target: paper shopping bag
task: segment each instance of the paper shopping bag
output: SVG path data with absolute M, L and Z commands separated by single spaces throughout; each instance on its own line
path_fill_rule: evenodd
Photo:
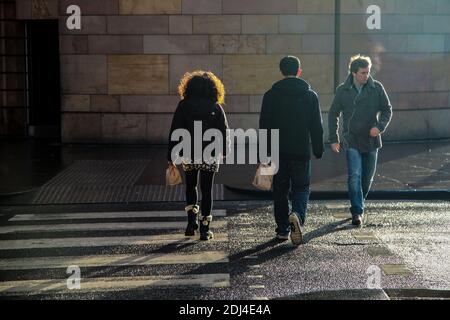
M 270 165 L 266 164 L 260 164 L 257 169 L 252 185 L 261 190 L 271 190 L 272 187 L 273 177 L 274 168 Z
M 182 183 L 182 178 L 180 173 L 177 167 L 173 165 L 170 165 L 166 170 L 166 185 L 170 186 L 174 186 Z

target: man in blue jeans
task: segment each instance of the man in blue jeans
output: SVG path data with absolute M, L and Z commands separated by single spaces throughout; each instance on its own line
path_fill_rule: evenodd
M 370 76 L 371 65 L 371 59 L 365 56 L 357 55 L 352 57 L 349 66 L 349 75 L 346 81 L 338 87 L 329 114 L 329 140 L 332 150 L 336 153 L 340 153 L 339 124 L 339 116 L 343 113 L 343 125 L 342 144 L 346 152 L 348 175 L 348 190 L 351 204 L 352 224 L 358 226 L 362 226 L 365 200 L 370 189 L 376 169 L 378 150 L 382 147 L 381 134 L 385 132 L 392 117 L 392 107 L 383 85 Z
M 298 245 L 302 243 L 302 235 L 301 228 L 305 222 L 310 191 L 311 161 L 311 141 L 313 154 L 317 158 L 321 158 L 324 151 L 322 118 L 317 94 L 313 91 L 308 83 L 300 78 L 302 72 L 299 58 L 292 56 L 287 56 L 280 61 L 280 70 L 285 78 L 275 83 L 271 89 L 264 94 L 260 118 L 260 129 L 279 129 L 279 168 L 273 179 L 274 213 L 277 226 L 276 230 L 277 238 L 283 240 L 289 239 L 289 234 L 293 244 Z M 289 190 L 292 203 L 292 211 L 289 210 Z M 267 147 L 270 153 L 270 146 Z

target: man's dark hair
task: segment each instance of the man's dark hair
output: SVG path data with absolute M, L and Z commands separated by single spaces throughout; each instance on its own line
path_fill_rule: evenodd
M 293 56 L 285 56 L 280 62 L 280 70 L 284 76 L 296 76 L 301 66 L 300 60 L 297 57 Z
M 364 69 L 372 66 L 372 63 L 370 57 L 364 56 L 359 54 L 352 57 L 351 56 L 349 67 L 349 72 L 352 73 L 357 73 L 361 67 L 362 68 Z

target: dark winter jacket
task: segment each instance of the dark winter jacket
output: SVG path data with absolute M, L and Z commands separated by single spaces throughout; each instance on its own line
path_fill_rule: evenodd
M 202 132 L 199 138 L 202 143 L 202 155 L 206 147 L 212 143 L 212 141 L 207 141 L 203 142 L 203 134 L 209 129 L 217 129 L 221 132 L 223 140 L 223 147 L 222 151 L 224 156 L 230 151 L 230 139 L 227 131 L 228 127 L 228 124 L 226 116 L 222 106 L 207 99 L 191 98 L 180 101 L 174 114 L 170 131 L 167 157 L 168 161 L 174 161 L 177 159 L 171 159 L 171 155 L 172 149 L 181 141 L 171 141 L 171 137 L 174 130 L 179 129 L 185 129 L 190 132 L 191 142 L 191 161 L 195 162 L 194 155 L 195 140 L 194 133 L 194 121 L 201 121 Z M 219 156 L 213 153 L 212 156 Z M 182 154 L 181 156 L 186 156 Z
M 338 119 L 341 113 L 343 114 L 343 131 L 342 140 L 344 147 L 356 149 L 362 153 L 372 151 L 382 147 L 381 136 L 375 137 L 370 137 L 370 130 L 376 126 L 382 134 L 385 131 L 392 117 L 392 107 L 388 97 L 382 84 L 370 77 L 367 83 L 362 89 L 361 94 L 359 94 L 353 85 L 353 76 L 350 74 L 345 83 L 341 84 L 337 89 L 336 94 L 329 113 L 329 143 L 339 143 L 339 124 Z
M 316 158 L 321 158 L 324 151 L 322 118 L 317 94 L 311 88 L 307 82 L 298 78 L 286 78 L 274 84 L 272 88 L 264 95 L 260 119 L 260 129 L 279 129 L 279 135 L 280 139 L 279 143 L 280 159 L 299 160 L 309 160 L 311 157 L 311 149 L 310 142 L 312 142 L 312 149 L 313 153 Z

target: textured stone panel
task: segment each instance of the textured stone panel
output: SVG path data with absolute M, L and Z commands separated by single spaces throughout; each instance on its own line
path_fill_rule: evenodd
M 173 113 L 177 106 L 179 101 L 179 97 L 174 95 L 173 96 L 157 95 L 125 95 L 121 97 L 121 112 L 128 112 L 151 113 Z
M 242 15 L 242 34 L 274 34 L 278 33 L 278 16 L 272 15 Z
M 428 1 L 420 0 L 396 0 L 396 14 L 403 14 L 407 15 L 414 14 L 432 14 L 436 13 L 437 5 L 436 0 L 426 0 Z M 389 1 L 384 1 L 387 2 Z
M 169 18 L 166 16 L 109 16 L 107 22 L 108 20 L 108 34 L 167 34 L 169 29 Z
M 450 33 L 450 19 L 449 15 L 436 15 L 432 16 L 424 16 L 424 25 L 423 32 L 426 33 Z
M 328 35 L 302 35 L 302 52 L 306 54 L 309 53 L 314 53 L 323 54 L 334 53 L 335 50 L 334 35 L 330 34 Z
M 301 33 L 334 33 L 334 15 L 286 15 L 279 17 L 279 33 L 294 33 L 296 34 Z
M 27 20 L 32 19 L 32 0 L 17 0 L 15 1 L 16 9 L 16 18 L 20 20 Z
M 340 26 L 342 34 L 353 34 L 357 33 L 364 34 L 383 34 L 402 33 L 404 34 L 423 33 L 424 17 L 419 15 L 386 15 L 382 16 L 381 26 L 381 30 L 369 30 L 367 27 L 367 15 L 363 14 L 359 15 L 353 15 L 343 14 L 341 17 L 341 22 Z
M 99 1 L 91 0 L 60 0 L 59 11 L 60 15 L 67 15 L 67 8 L 71 5 L 77 5 L 80 7 L 82 15 L 117 15 L 119 12 L 119 0 L 103 0 Z
M 61 37 L 60 35 L 60 53 L 63 54 L 84 54 L 88 53 L 88 36 L 84 35 L 78 35 L 74 36 L 66 35 L 67 36 L 62 35 Z
M 176 15 L 178 16 L 170 16 L 169 19 L 169 33 L 172 34 L 192 34 L 193 32 L 193 21 L 192 16 L 182 16 Z
M 302 45 L 301 41 L 302 39 L 300 35 L 267 35 L 267 53 L 270 54 L 276 53 L 277 54 L 285 54 L 301 52 L 302 50 Z
M 249 104 L 250 100 L 248 95 L 230 95 L 226 96 L 224 109 L 226 113 L 248 113 L 250 112 L 250 108 Z
M 70 30 L 67 28 L 66 21 L 67 17 L 63 16 L 59 20 L 59 26 L 60 34 L 76 35 L 79 34 L 105 34 L 107 30 L 106 29 L 106 16 L 82 16 L 81 25 L 81 30 L 74 29 L 76 30 Z
M 35 19 L 57 19 L 58 17 L 58 0 L 33 0 L 32 3 L 32 18 Z
M 4 46 L 3 53 L 3 54 L 10 55 L 24 55 L 25 53 L 25 45 L 24 41 L 16 39 L 2 39 L 2 45 Z
M 334 69 L 334 55 L 299 55 L 302 64 L 302 68 L 303 72 L 302 77 L 311 85 L 313 90 L 319 94 L 328 94 L 334 92 L 334 77 L 333 73 Z
M 144 53 L 149 54 L 200 54 L 209 52 L 209 41 L 208 36 L 190 35 L 184 36 L 180 35 L 176 35 L 158 36 L 148 35 L 150 36 L 144 36 Z
M 90 110 L 90 96 L 88 95 L 63 95 L 62 98 L 62 110 L 64 111 L 68 111 L 89 112 Z
M 361 52 L 384 52 L 389 50 L 388 44 L 389 40 L 387 35 L 371 34 L 343 34 L 341 36 L 340 47 L 341 53 L 355 54 Z
M 133 54 L 139 54 L 143 53 L 143 36 L 113 36 L 109 35 L 107 36 L 89 36 L 89 52 L 95 54 L 105 53 L 108 54 L 122 54 L 126 53 Z
M 250 97 L 250 112 L 259 114 L 261 110 L 263 98 L 263 95 L 253 95 L 251 96 Z
M 418 109 L 429 109 L 444 108 L 448 108 L 449 104 L 449 93 L 445 91 L 441 92 L 424 92 L 402 93 L 397 93 L 396 98 L 395 109 L 407 109 L 411 110 Z
M 181 0 L 163 0 L 165 1 L 157 0 L 119 0 L 119 10 L 120 14 L 125 15 L 129 15 L 160 14 L 181 14 Z
M 222 0 L 183 0 L 182 5 L 182 14 L 222 14 Z
M 313 13 L 320 14 L 326 14 L 326 13 L 330 14 L 335 12 L 335 5 L 334 1 L 326 0 L 313 0 L 315 1 L 307 0 L 298 0 L 298 9 L 297 13 L 300 14 L 309 14 Z
M 103 113 L 112 112 L 119 112 L 120 108 L 120 100 L 119 96 L 115 95 L 91 95 L 91 111 L 94 112 L 99 112 Z
M 102 137 L 104 141 L 109 142 L 130 142 L 134 143 L 145 142 L 146 138 L 146 132 L 147 128 L 146 117 L 142 115 L 134 114 L 104 114 L 102 117 Z
M 168 57 L 164 55 L 114 55 L 108 57 L 108 84 L 109 94 L 164 94 L 168 93 Z
M 367 8 L 371 5 L 376 5 L 380 7 L 382 14 L 392 14 L 396 12 L 396 1 L 376 0 L 341 0 L 341 13 L 346 14 L 363 14 L 368 16 L 366 13 Z
M 170 128 L 173 116 L 172 114 L 147 114 L 147 143 L 163 144 L 168 144 L 169 134 Z
M 198 15 L 193 17 L 193 34 L 241 34 L 241 17 L 237 15 Z
M 264 54 L 265 52 L 266 39 L 265 36 L 256 36 L 247 35 L 243 36 L 237 35 L 217 35 L 210 37 L 210 46 L 212 54 Z
M 233 94 L 262 94 L 277 80 L 281 79 L 281 74 L 278 67 L 281 56 L 275 55 L 236 55 L 234 56 L 224 56 L 223 65 L 224 83 L 228 93 Z
M 4 91 L 3 93 L 2 91 L 2 96 L 0 102 L 0 106 L 15 107 L 25 107 L 25 97 L 23 92 L 17 91 L 13 92 L 9 91 Z
M 429 137 L 430 139 L 445 138 L 450 138 L 450 126 L 448 125 L 450 122 L 450 108 L 446 109 L 438 110 L 432 110 L 428 112 Z
M 107 92 L 107 67 L 106 56 L 98 55 L 61 55 L 60 59 L 61 63 L 61 79 L 62 93 L 73 94 L 99 94 Z
M 251 128 L 254 129 L 258 129 L 259 127 L 259 115 L 257 114 L 240 114 L 230 113 L 228 114 L 227 115 L 227 119 L 229 123 L 229 127 L 233 129 L 242 129 L 246 130 Z
M 429 54 L 395 54 L 384 53 L 371 56 L 373 64 L 372 71 L 374 78 L 382 82 L 388 92 L 408 92 L 427 91 L 431 89 L 432 80 L 431 57 Z M 348 74 L 348 66 L 350 55 L 342 55 L 340 64 L 341 68 L 341 74 L 340 78 L 343 82 Z M 399 78 L 399 70 L 401 70 L 401 82 Z
M 447 0 L 436 0 L 437 2 L 437 11 L 435 12 L 442 14 L 450 14 L 450 2 Z
M 220 78 L 222 78 L 222 56 L 212 55 L 171 55 L 170 58 L 170 94 L 177 94 L 177 88 L 179 84 L 181 78 L 186 72 L 190 72 L 198 69 L 206 71 L 211 71 Z
M 450 66 L 450 56 L 449 52 L 444 54 L 431 54 L 431 66 L 432 70 L 431 75 L 431 91 L 448 91 L 450 88 L 450 72 L 449 74 Z
M 88 142 L 87 143 L 97 142 L 101 141 L 101 128 L 102 122 L 100 114 L 92 114 L 86 113 L 82 114 L 78 113 L 62 113 L 62 141 L 65 143 Z
M 25 135 L 26 125 L 26 109 L 22 108 L 9 108 L 0 110 L 0 135 L 17 135 L 21 136 Z
M 397 111 L 393 113 L 393 117 L 389 126 L 385 133 L 383 135 L 383 139 L 387 141 L 397 140 L 420 139 L 425 139 L 429 138 L 429 128 L 431 124 L 429 122 L 428 111 Z M 409 124 L 406 127 L 405 123 Z
M 297 12 L 297 0 L 279 0 L 275 1 L 271 0 L 227 0 L 223 2 L 223 13 L 226 14 L 293 14 Z

